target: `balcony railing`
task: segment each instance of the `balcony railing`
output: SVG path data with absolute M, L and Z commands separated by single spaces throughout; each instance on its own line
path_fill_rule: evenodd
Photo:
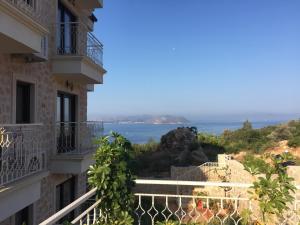
M 103 135 L 103 122 L 95 121 L 91 121 L 87 122 L 79 122 L 57 123 L 56 126 L 56 136 L 57 154 L 82 154 L 94 151 L 97 147 L 95 140 Z
M 90 32 L 86 25 L 78 22 L 72 22 L 68 23 L 61 23 L 55 24 L 56 38 L 56 50 L 55 55 L 81 56 L 85 56 L 92 60 L 96 64 L 103 66 L 103 46 L 101 42 Z
M 25 14 L 36 21 L 37 22 L 43 24 L 41 25 L 46 25 L 47 23 L 47 19 L 43 13 L 43 9 L 44 10 L 48 8 L 46 4 L 50 5 L 46 1 L 36 0 L 2 0 L 7 2 L 10 4 L 15 7 L 23 13 Z
M 40 124 L 35 124 L 31 125 L 0 125 L 0 186 L 4 185 L 22 178 L 42 171 L 46 168 L 46 154 L 45 147 L 43 143 L 45 139 L 42 135 L 43 126 Z
M 187 224 L 189 223 L 202 225 L 207 224 L 219 224 L 223 225 L 232 224 L 241 224 L 242 220 L 247 219 L 247 215 L 251 215 L 251 219 L 256 219 L 260 214 L 257 202 L 249 198 L 248 194 L 248 190 L 251 184 L 232 183 L 202 182 L 162 180 L 136 180 L 136 185 L 143 185 L 143 191 L 149 190 L 150 193 L 135 193 L 136 200 L 134 214 L 135 224 L 143 225 L 148 223 L 153 225 L 158 221 L 164 222 L 171 221 L 175 221 L 181 224 Z M 93 199 L 96 194 L 97 190 L 93 189 L 75 201 L 40 224 L 43 225 L 57 224 L 58 221 L 69 213 L 76 209 L 80 209 L 82 205 Z M 101 199 L 95 200 L 93 204 L 89 203 L 86 209 L 81 210 L 82 213 L 73 220 L 70 224 L 84 224 L 88 225 L 95 224 L 100 217 L 105 218 L 105 215 L 100 211 L 99 206 L 101 203 Z M 298 213 L 300 209 L 300 200 L 296 198 L 294 202 L 290 207 L 290 210 L 280 218 L 277 218 L 276 224 L 280 224 L 284 225 L 291 224 L 298 224 L 300 220 Z M 179 186 L 182 188 L 187 187 L 196 187 L 194 192 L 188 195 L 156 193 L 154 190 L 158 190 L 156 186 L 166 186 L 171 190 Z M 299 193 L 300 187 L 297 187 Z

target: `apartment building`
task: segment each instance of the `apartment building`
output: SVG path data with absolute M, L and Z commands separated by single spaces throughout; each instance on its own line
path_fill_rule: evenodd
M 101 43 L 92 33 L 94 25 L 97 20 L 93 13 L 95 9 L 104 7 L 102 0 L 0 0 L 0 225 L 32 225 L 37 224 L 67 205 L 79 196 L 86 192 L 87 186 L 86 172 L 89 166 L 93 161 L 92 156 L 96 149 L 93 139 L 100 135 L 103 128 L 101 122 L 87 122 L 87 91 L 93 91 L 94 84 L 102 84 L 105 71 L 102 61 L 103 47 Z

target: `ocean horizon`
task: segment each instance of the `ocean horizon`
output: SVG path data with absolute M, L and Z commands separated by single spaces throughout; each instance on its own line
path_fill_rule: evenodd
M 155 124 L 133 123 L 104 123 L 104 135 L 108 134 L 112 131 L 119 133 L 124 136 L 133 143 L 141 144 L 146 143 L 151 139 L 156 141 L 160 141 L 161 136 L 178 127 L 196 127 L 198 130 L 198 132 L 203 132 L 212 134 L 219 135 L 225 130 L 234 130 L 238 129 L 242 127 L 243 123 L 242 121 L 217 122 L 197 121 L 191 121 L 190 123 L 182 124 Z M 273 121 L 257 121 L 251 122 L 253 127 L 257 129 L 260 128 L 272 125 L 276 125 L 281 123 L 288 122 L 285 120 L 275 120 Z

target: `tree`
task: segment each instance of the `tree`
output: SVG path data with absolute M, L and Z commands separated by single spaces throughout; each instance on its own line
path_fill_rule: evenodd
M 99 207 L 103 216 L 98 219 L 98 224 L 105 225 L 128 225 L 133 223 L 133 219 L 131 215 L 133 208 L 134 197 L 132 193 L 132 189 L 134 185 L 134 177 L 131 172 L 130 164 L 131 160 L 131 155 L 133 150 L 130 142 L 122 136 L 116 133 L 112 133 L 111 136 L 107 136 L 102 138 L 98 141 L 99 147 L 96 152 L 95 157 L 95 164 L 91 166 L 88 172 L 88 180 L 91 185 L 97 188 L 97 198 L 102 200 Z
M 242 129 L 247 130 L 252 130 L 253 129 L 252 126 L 251 122 L 247 120 L 243 123 L 243 125 Z

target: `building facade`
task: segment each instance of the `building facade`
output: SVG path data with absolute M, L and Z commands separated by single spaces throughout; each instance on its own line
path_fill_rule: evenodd
M 87 122 L 87 91 L 93 91 L 94 84 L 102 84 L 105 72 L 102 59 L 103 47 L 101 43 L 92 33 L 94 24 L 97 20 L 93 13 L 96 8 L 102 8 L 104 3 L 100 0 L 0 0 L 0 151 L 0 225 L 35 225 L 47 218 L 86 192 L 87 186 L 86 172 L 89 166 L 93 161 L 92 156 L 96 149 L 93 139 L 100 135 L 103 127 L 100 122 Z

